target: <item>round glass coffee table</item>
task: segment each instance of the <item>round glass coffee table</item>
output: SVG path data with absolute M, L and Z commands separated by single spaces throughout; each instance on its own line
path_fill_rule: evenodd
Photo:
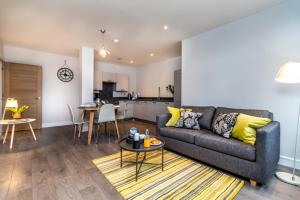
M 136 176 L 135 178 L 137 182 L 138 176 L 138 175 L 143 164 L 156 165 L 161 165 L 161 168 L 163 172 L 164 164 L 164 148 L 165 142 L 163 139 L 155 137 L 156 136 L 151 136 L 152 139 L 154 137 L 162 142 L 161 143 L 160 145 L 152 145 L 148 148 L 144 148 L 143 142 L 142 144 L 140 144 L 140 149 L 134 149 L 132 144 L 130 144 L 126 142 L 126 138 L 124 138 L 119 141 L 120 151 L 120 165 L 122 169 L 123 163 L 131 163 L 136 165 Z M 161 152 L 161 163 L 153 163 L 145 162 L 146 160 L 146 156 L 147 152 L 151 152 L 156 150 L 160 150 Z M 136 157 L 135 161 L 124 161 L 123 158 L 123 150 L 132 152 L 136 153 Z M 139 160 L 139 156 L 140 154 L 144 154 L 143 159 L 141 160 Z

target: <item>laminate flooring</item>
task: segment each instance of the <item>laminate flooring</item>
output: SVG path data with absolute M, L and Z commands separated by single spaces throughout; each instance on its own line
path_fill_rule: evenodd
M 122 199 L 118 193 L 92 163 L 92 159 L 118 152 L 119 150 L 113 126 L 108 127 L 110 134 L 105 134 L 102 127 L 98 144 L 94 143 L 88 146 L 86 133 L 74 146 L 72 143 L 73 130 L 72 126 L 61 126 L 63 127 L 44 128 L 40 130 L 36 130 L 37 141 L 35 142 L 29 132 L 17 132 L 15 137 L 13 149 L 9 150 L 9 141 L 5 144 L 0 143 L 0 199 L 34 200 L 71 199 L 107 199 L 111 200 L 118 199 Z M 236 199 L 300 199 L 300 187 L 293 186 L 283 183 L 274 177 L 264 186 L 251 187 L 246 179 L 245 186 L 236 197 Z M 151 133 L 155 133 L 155 126 L 144 122 L 128 120 L 128 121 L 119 122 L 120 133 L 125 134 L 132 126 L 137 127 L 140 132 L 149 129 Z M 279 167 L 283 170 L 289 170 L 284 167 Z

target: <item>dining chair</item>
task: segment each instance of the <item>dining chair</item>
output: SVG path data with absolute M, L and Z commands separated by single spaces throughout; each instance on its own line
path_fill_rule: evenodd
M 89 123 L 86 121 L 81 120 L 79 121 L 75 121 L 74 115 L 72 107 L 68 104 L 67 105 L 69 112 L 71 118 L 72 124 L 74 127 L 73 143 L 74 145 L 76 142 L 76 133 L 78 130 L 78 138 L 80 138 L 83 125 L 86 123 Z
M 99 136 L 99 132 L 100 126 L 101 124 L 109 122 L 113 122 L 115 125 L 116 130 L 118 139 L 120 139 L 119 131 L 117 121 L 115 112 L 115 108 L 113 104 L 105 104 L 100 107 L 98 118 L 97 123 L 96 121 L 97 127 L 97 144 L 98 142 Z
M 119 120 L 124 120 L 126 117 L 127 108 L 127 104 L 125 103 L 120 103 L 119 106 L 120 106 L 118 110 L 117 108 L 117 113 L 116 118 Z

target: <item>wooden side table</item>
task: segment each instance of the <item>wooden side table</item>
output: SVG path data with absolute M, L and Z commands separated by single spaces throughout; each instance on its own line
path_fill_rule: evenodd
M 3 141 L 3 145 L 6 141 L 6 139 L 9 131 L 9 127 L 11 124 L 12 128 L 11 135 L 10 145 L 10 149 L 12 149 L 14 137 L 15 127 L 15 125 L 20 124 L 28 124 L 29 127 L 33 137 L 36 142 L 36 137 L 31 124 L 32 122 L 36 121 L 36 119 L 32 119 L 28 118 L 26 119 L 16 119 L 4 120 L 0 120 L 0 125 L 7 125 L 4 138 Z

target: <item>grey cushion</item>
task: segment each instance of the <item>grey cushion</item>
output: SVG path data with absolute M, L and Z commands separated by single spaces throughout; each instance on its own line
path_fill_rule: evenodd
M 160 135 L 162 136 L 171 138 L 179 140 L 185 142 L 193 144 L 195 143 L 195 135 L 199 134 L 199 130 L 187 129 L 182 128 L 164 127 L 165 128 L 160 128 Z
M 214 121 L 215 120 L 217 116 L 221 113 L 225 114 L 228 113 L 236 112 L 237 113 L 242 113 L 248 115 L 259 117 L 268 118 L 273 119 L 273 114 L 270 112 L 266 110 L 262 110 L 248 109 L 239 109 L 229 108 L 221 107 L 217 107 L 216 110 L 214 117 Z
M 251 161 L 254 161 L 256 157 L 255 154 L 255 146 L 247 144 L 244 143 L 238 140 L 234 139 L 233 138 L 229 139 L 223 137 L 206 130 L 199 130 L 200 134 L 195 135 L 195 144 L 199 146 L 213 150 L 233 156 L 237 157 Z
M 183 106 L 183 108 L 191 108 L 193 112 L 198 112 L 203 114 L 202 117 L 199 118 L 199 122 L 200 128 L 204 128 L 210 130 L 211 130 L 212 120 L 215 112 L 215 108 L 212 106 Z

